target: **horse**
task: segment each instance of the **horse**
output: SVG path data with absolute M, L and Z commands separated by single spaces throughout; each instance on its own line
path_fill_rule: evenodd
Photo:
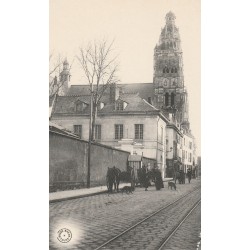
M 114 186 L 114 190 L 119 191 L 120 176 L 121 172 L 120 169 L 116 168 L 117 167 L 109 168 L 108 166 L 107 175 L 106 173 L 106 178 L 107 188 L 109 193 L 112 193 L 113 189 L 113 184 Z

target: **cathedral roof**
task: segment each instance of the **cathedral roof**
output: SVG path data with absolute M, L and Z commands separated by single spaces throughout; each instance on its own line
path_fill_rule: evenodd
M 146 100 L 149 98 L 147 97 L 153 97 L 154 93 L 154 90 L 153 83 L 132 83 L 128 84 L 124 83 L 125 84 L 117 84 L 117 87 L 120 89 L 121 93 L 131 94 L 138 93 L 140 97 Z M 88 85 L 71 85 L 71 87 L 70 87 L 67 95 L 89 95 L 90 91 L 90 86 Z M 108 90 L 105 92 L 108 93 Z

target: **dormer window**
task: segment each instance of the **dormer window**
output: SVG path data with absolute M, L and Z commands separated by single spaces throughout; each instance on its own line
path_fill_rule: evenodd
M 76 106 L 76 112 L 81 112 L 82 110 L 82 103 L 77 103 Z
M 100 102 L 99 107 L 100 111 L 104 106 L 104 103 L 102 102 Z
M 126 108 L 127 104 L 127 103 L 121 100 L 119 100 L 116 102 L 116 106 L 115 109 L 121 111 L 119 110 L 124 110 Z
M 75 104 L 75 111 L 79 113 L 79 112 L 83 112 L 83 111 L 86 106 L 86 104 L 79 100 L 77 100 Z
M 117 105 L 117 110 L 123 110 L 123 102 L 118 102 Z

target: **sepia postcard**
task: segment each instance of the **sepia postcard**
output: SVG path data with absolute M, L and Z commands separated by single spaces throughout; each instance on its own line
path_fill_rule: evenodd
M 200 0 L 50 0 L 49 31 L 49 208 L 49 249 L 116 249 L 152 249 L 191 250 L 201 249 L 201 166 L 200 99 Z

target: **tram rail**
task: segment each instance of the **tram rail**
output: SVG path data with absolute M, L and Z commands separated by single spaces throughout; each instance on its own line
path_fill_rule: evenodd
M 197 191 L 198 190 L 200 190 L 200 185 L 199 187 L 186 194 L 183 195 L 174 201 L 165 205 L 156 211 L 146 217 L 133 225 L 117 235 L 113 237 L 96 248 L 95 249 L 95 250 L 104 249 L 110 244 L 116 240 L 117 240 L 134 229 L 138 227 L 143 223 L 147 221 L 154 216 L 158 215 L 159 214 L 164 210 L 170 207 L 175 205 L 179 202 L 186 198 Z M 184 218 L 182 217 L 181 221 L 177 223 L 177 225 L 173 227 L 173 228 L 161 242 L 159 248 L 159 249 L 163 249 L 162 248 L 174 234 L 183 223 L 188 217 L 192 212 L 195 209 L 194 206 L 198 206 L 198 205 L 200 201 L 200 198 L 199 201 L 194 204 L 196 205 L 192 206 L 191 211 L 189 208 L 189 212 L 185 214 Z
M 187 214 L 180 221 L 171 231 L 165 238 L 161 243 L 158 249 L 158 250 L 162 250 L 175 234 L 182 225 L 189 217 L 200 203 L 201 202 L 201 198 L 199 201 L 195 203 Z

